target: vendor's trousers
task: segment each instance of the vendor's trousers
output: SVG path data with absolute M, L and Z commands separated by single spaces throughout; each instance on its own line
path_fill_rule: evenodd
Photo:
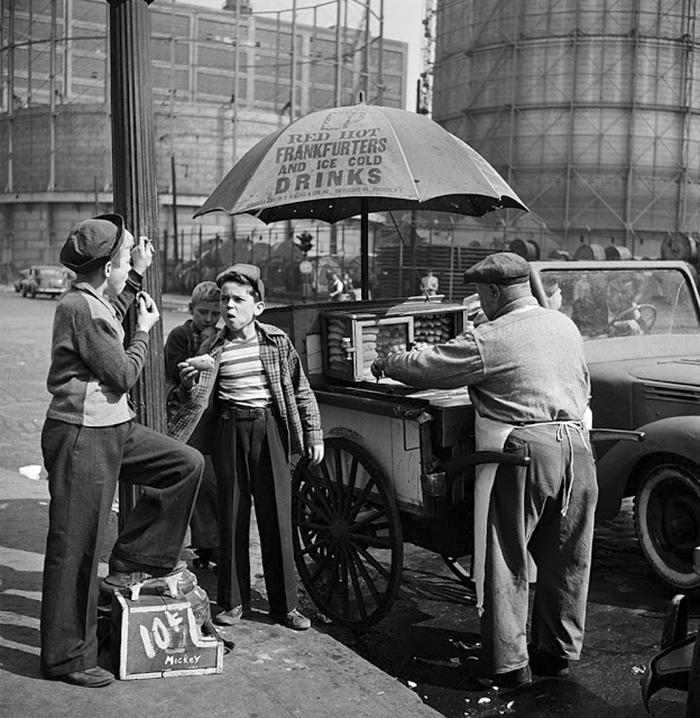
M 261 547 L 263 569 L 270 611 L 283 615 L 297 607 L 297 596 L 292 544 L 291 505 L 291 478 L 287 458 L 273 413 L 268 410 L 255 410 L 261 414 L 256 418 L 236 418 L 231 409 L 218 419 L 212 456 L 218 484 L 220 534 L 219 539 L 218 584 L 217 604 L 226 610 L 250 603 L 251 589 L 249 545 L 251 506 L 254 502 Z
M 524 667 L 528 662 L 527 637 L 528 600 L 528 549 L 537 565 L 537 577 L 531 626 L 531 641 L 535 646 L 556 656 L 571 660 L 578 659 L 582 648 L 592 549 L 594 515 L 598 492 L 594 462 L 586 432 L 565 424 L 549 424 L 515 429 L 504 444 L 504 451 L 527 455 L 532 460 L 528 467 L 500 466 L 496 476 L 490 500 L 486 558 L 484 612 L 482 619 L 482 638 L 486 671 L 504 673 Z
M 49 525 L 44 569 L 41 620 L 41 669 L 48 678 L 97 666 L 98 650 L 97 635 L 98 565 L 117 482 L 142 486 L 143 490 L 112 550 L 115 556 L 150 566 L 170 568 L 177 564 L 202 474 L 204 459 L 197 450 L 132 421 L 109 427 L 88 427 L 47 419 L 42 432 L 42 449 L 50 490 Z

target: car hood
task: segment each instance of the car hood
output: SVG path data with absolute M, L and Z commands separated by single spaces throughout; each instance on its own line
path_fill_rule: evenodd
M 585 342 L 584 346 L 586 357 L 592 376 L 611 375 L 628 375 L 643 381 L 666 382 L 700 386 L 700 335 L 659 335 L 649 336 L 598 339 Z
M 642 381 L 663 382 L 700 386 L 700 358 L 689 358 L 666 359 L 635 366 L 629 370 L 630 375 Z

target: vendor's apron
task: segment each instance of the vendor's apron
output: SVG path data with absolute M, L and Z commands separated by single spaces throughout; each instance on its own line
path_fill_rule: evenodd
M 499 464 L 482 464 L 476 466 L 474 492 L 474 544 L 471 573 L 475 586 L 477 602 L 477 612 L 480 617 L 483 612 L 484 585 L 488 516 L 491 491 Z M 515 425 L 488 419 L 475 412 L 475 442 L 477 451 L 503 451 L 505 442 Z M 528 561 L 529 583 L 535 583 L 537 578 L 537 569 L 533 559 L 528 552 Z M 583 421 L 584 425 L 589 431 L 592 426 L 592 411 L 587 407 Z

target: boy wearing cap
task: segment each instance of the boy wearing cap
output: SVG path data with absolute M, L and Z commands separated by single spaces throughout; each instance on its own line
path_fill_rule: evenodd
M 180 373 L 184 406 L 169 424 L 169 434 L 212 454 L 218 485 L 220 531 L 217 604 L 223 609 L 213 621 L 227 626 L 236 624 L 249 609 L 251 593 L 249 547 L 250 505 L 254 502 L 261 543 L 264 572 L 271 618 L 293 630 L 306 630 L 311 622 L 297 610 L 297 596 L 292 547 L 290 458 L 292 453 L 308 456 L 312 467 L 323 459 L 323 441 L 318 405 L 301 366 L 300 359 L 285 331 L 257 320 L 264 309 L 264 287 L 258 266 L 237 263 L 223 271 L 216 280 L 221 290 L 221 312 L 225 326 L 212 341 L 203 343 L 199 354 L 209 353 L 214 359 L 213 369 L 199 370 L 183 361 Z
M 569 674 L 570 662 L 578 659 L 582 648 L 592 548 L 594 514 L 598 489 L 588 434 L 589 377 L 580 334 L 571 320 L 556 310 L 540 307 L 529 288 L 529 262 L 514 253 L 504 252 L 488 256 L 465 273 L 465 282 L 474 282 L 487 322 L 466 330 L 447 343 L 377 359 L 371 368 L 376 377 L 386 376 L 419 388 L 454 388 L 467 386 L 476 412 L 476 442 L 478 450 L 500 450 L 530 456 L 530 466 L 485 466 L 476 481 L 487 485 L 483 510 L 475 509 L 475 548 L 480 538 L 479 515 L 488 516 L 482 528 L 484 554 L 482 636 L 486 684 L 512 688 L 532 682 L 532 674 L 561 677 Z M 531 645 L 527 645 L 528 593 L 528 550 L 534 558 L 538 573 L 531 628 Z M 475 549 L 474 563 L 479 568 L 479 552 Z M 479 595 L 479 576 L 475 576 Z
M 78 275 L 56 307 L 52 341 L 52 358 L 47 383 L 52 396 L 41 438 L 51 497 L 44 569 L 41 620 L 41 668 L 44 676 L 84 687 L 103 687 L 112 682 L 114 675 L 98 666 L 97 611 L 99 557 L 118 480 L 146 487 L 114 545 L 109 563 L 111 587 L 125 586 L 140 578 L 166 575 L 175 569 L 205 462 L 199 452 L 135 422 L 126 394 L 143 370 L 150 330 L 160 318 L 152 298 L 140 291 L 141 277 L 153 261 L 149 240 L 140 237 L 137 245 L 120 215 L 102 215 L 75 225 L 61 251 L 60 261 Z M 122 318 L 138 293 L 136 329 L 125 350 Z
M 168 384 L 166 388 L 166 397 L 168 416 L 174 415 L 180 407 L 179 389 L 180 379 L 179 364 L 197 353 L 203 341 L 214 337 L 221 312 L 219 299 L 220 295 L 219 287 L 212 281 L 204 281 L 194 287 L 189 304 L 189 310 L 192 316 L 182 324 L 172 329 L 165 344 L 165 367 Z M 215 561 L 218 545 L 218 516 L 216 480 L 210 458 L 206 460 L 205 470 L 192 515 L 191 524 L 191 544 L 198 557 L 197 564 L 206 567 L 210 561 Z

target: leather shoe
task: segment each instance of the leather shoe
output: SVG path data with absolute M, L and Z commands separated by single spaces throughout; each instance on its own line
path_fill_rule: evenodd
M 532 684 L 532 674 L 529 664 L 522 668 L 507 672 L 479 677 L 478 682 L 485 687 L 490 688 L 494 687 L 512 689 L 520 688 Z
M 98 666 L 80 671 L 75 671 L 53 677 L 63 682 L 82 687 L 93 688 L 105 687 L 114 681 L 114 675 Z
M 243 614 L 243 606 L 239 605 L 231 609 L 222 611 L 212 618 L 214 624 L 224 626 L 232 626 L 238 624 Z
M 529 661 L 533 673 L 538 676 L 545 677 L 566 678 L 570 675 L 571 663 L 568 659 L 554 655 L 531 644 L 528 647 Z
M 126 559 L 119 558 L 112 555 L 109 560 L 109 570 L 110 574 L 123 574 L 127 573 L 134 574 L 147 574 L 144 578 L 157 577 L 161 577 L 179 572 L 187 568 L 187 563 L 183 560 L 179 560 L 175 566 L 169 568 L 142 564 Z
M 300 631 L 309 629 L 311 626 L 311 621 L 300 613 L 296 608 L 284 615 L 270 612 L 271 618 L 280 624 L 290 629 Z

